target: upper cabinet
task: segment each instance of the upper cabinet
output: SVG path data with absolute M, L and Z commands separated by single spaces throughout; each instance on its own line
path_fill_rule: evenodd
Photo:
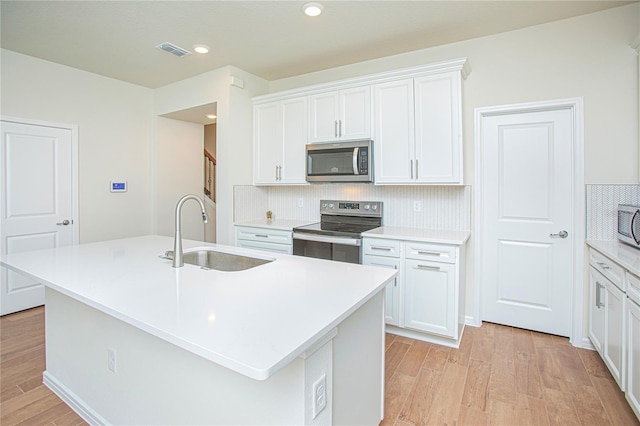
M 462 140 L 461 82 L 469 73 L 467 60 L 463 59 L 392 71 L 271 94 L 254 98 L 254 184 L 261 185 L 299 184 L 305 183 L 306 158 L 304 146 L 308 143 L 337 142 L 349 140 L 373 139 L 374 165 L 374 183 L 380 185 L 435 184 L 440 185 L 463 184 Z
M 308 130 L 308 101 L 306 96 L 296 98 L 254 105 L 254 184 L 259 185 L 298 184 L 306 184 L 305 173 L 305 147 Z
M 462 149 L 461 126 L 462 120 L 460 86 L 461 74 L 454 71 L 374 85 L 374 141 L 376 147 L 375 180 L 377 184 L 462 184 Z
M 310 142 L 318 142 L 363 139 L 369 139 L 371 135 L 371 89 L 369 85 L 353 88 L 310 95 Z

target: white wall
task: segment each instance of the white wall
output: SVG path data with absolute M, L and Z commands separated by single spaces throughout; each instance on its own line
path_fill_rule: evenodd
M 151 232 L 150 151 L 152 135 L 153 90 L 2 49 L 0 53 L 2 90 L 1 111 L 3 115 L 44 121 L 79 125 L 79 234 L 81 243 L 147 234 Z M 122 179 L 128 181 L 128 193 L 110 193 L 109 181 L 113 179 Z
M 180 198 L 187 194 L 193 194 L 203 198 L 203 159 L 204 125 L 192 123 L 162 117 L 158 117 L 157 122 L 156 161 L 157 171 L 157 206 L 165 206 L 157 211 L 157 233 L 161 235 L 173 236 L 175 231 L 175 207 Z M 199 206 L 194 200 L 186 202 L 182 208 L 182 234 L 184 238 L 204 241 L 204 224 L 201 218 L 201 211 Z
M 228 66 L 162 87 L 155 91 L 155 114 L 159 115 L 216 102 L 218 115 L 217 122 L 217 174 L 218 180 L 216 200 L 217 217 L 216 222 L 216 238 L 218 243 L 232 245 L 234 241 L 233 224 L 233 186 L 252 183 L 252 107 L 251 98 L 265 92 L 267 88 L 267 82 L 235 67 Z M 238 77 L 244 81 L 244 89 L 230 85 L 230 76 Z M 175 208 L 175 205 L 156 205 L 157 212 Z M 163 170 L 155 170 L 159 180 Z M 157 134 L 159 140 L 163 135 Z
M 629 47 L 640 31 L 640 3 L 524 29 L 394 56 L 271 82 L 270 92 L 383 71 L 464 57 L 468 58 L 472 71 L 468 79 L 463 82 L 463 95 L 465 184 L 473 184 L 474 145 L 473 136 L 474 109 L 478 107 L 577 97 L 584 97 L 585 115 L 585 183 L 634 183 L 638 181 L 638 53 Z

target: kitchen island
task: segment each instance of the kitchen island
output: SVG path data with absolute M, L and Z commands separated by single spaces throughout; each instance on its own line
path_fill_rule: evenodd
M 396 275 L 392 270 L 185 241 L 185 250 L 206 246 L 220 251 L 274 260 L 254 268 L 233 272 L 209 270 L 188 264 L 181 268 L 172 268 L 171 261 L 158 257 L 173 245 L 170 237 L 148 236 L 2 256 L 1 265 L 33 277 L 46 285 L 46 367 L 44 382 L 91 424 L 376 424 L 382 419 L 384 354 L 383 289 Z

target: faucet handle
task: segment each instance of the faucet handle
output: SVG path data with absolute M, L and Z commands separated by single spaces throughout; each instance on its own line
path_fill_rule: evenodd
M 164 253 L 165 254 L 158 256 L 161 258 L 165 259 L 172 260 L 174 256 L 174 252 L 171 250 L 169 250 Z

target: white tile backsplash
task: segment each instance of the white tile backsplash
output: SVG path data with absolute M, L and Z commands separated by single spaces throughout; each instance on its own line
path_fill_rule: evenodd
M 618 204 L 640 204 L 640 185 L 629 184 L 625 185 L 601 184 L 586 185 L 586 238 L 592 240 L 617 240 L 616 230 L 617 226 L 617 208 Z
M 234 209 L 235 221 L 251 220 L 265 217 L 266 211 L 271 210 L 275 218 L 281 219 L 319 221 L 319 203 L 321 199 L 341 199 L 359 201 L 383 201 L 383 220 L 385 225 L 392 226 L 432 229 L 470 230 L 471 186 L 380 186 L 361 184 L 316 184 L 300 186 L 276 186 L 270 187 L 236 186 L 234 190 Z M 414 212 L 414 201 L 421 201 L 421 212 Z M 303 200 L 303 207 L 298 207 L 299 198 Z

